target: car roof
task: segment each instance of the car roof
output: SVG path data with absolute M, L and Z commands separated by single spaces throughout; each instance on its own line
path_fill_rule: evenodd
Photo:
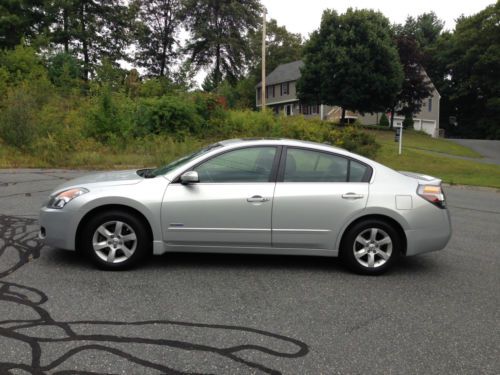
M 276 145 L 303 146 L 310 148 L 324 148 L 333 149 L 339 151 L 346 151 L 346 150 L 333 146 L 328 143 L 320 143 L 308 141 L 298 140 L 283 138 L 271 138 L 273 137 L 265 138 L 239 138 L 223 140 L 217 143 L 223 146 L 230 146 L 234 147 L 248 145 L 260 145 L 258 144 L 267 145 L 271 144 Z
M 283 138 L 242 138 L 238 139 L 227 139 L 216 143 L 224 147 L 235 148 L 247 146 L 270 145 L 276 145 L 300 147 L 308 148 L 339 153 L 339 154 L 350 155 L 354 155 L 347 150 L 337 147 L 333 146 L 328 143 L 320 143 L 309 141 L 291 139 Z

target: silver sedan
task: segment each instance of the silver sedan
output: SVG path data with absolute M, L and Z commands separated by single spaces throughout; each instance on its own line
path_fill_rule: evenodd
M 395 171 L 369 159 L 329 145 L 282 139 L 239 139 L 219 142 L 160 168 L 100 173 L 74 179 L 57 188 L 46 201 L 40 211 L 40 236 L 48 246 L 84 252 L 98 267 L 106 269 L 124 269 L 136 264 L 151 253 L 188 252 L 305 255 L 339 257 L 354 271 L 366 274 L 379 274 L 391 267 L 400 256 L 410 256 L 444 248 L 451 237 L 450 220 L 440 180 L 429 176 Z

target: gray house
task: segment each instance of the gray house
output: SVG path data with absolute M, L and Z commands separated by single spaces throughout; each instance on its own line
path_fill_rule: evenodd
M 307 117 L 318 117 L 325 120 L 334 121 L 339 121 L 341 114 L 341 109 L 338 107 L 319 104 L 311 105 L 307 105 L 300 102 L 297 96 L 296 87 L 296 83 L 300 76 L 300 69 L 304 64 L 300 60 L 289 63 L 280 65 L 266 77 L 266 106 L 273 110 L 277 114 L 282 113 L 286 115 L 303 115 Z M 414 128 L 425 132 L 433 137 L 439 137 L 439 120 L 440 100 L 441 96 L 433 85 L 433 91 L 430 97 L 424 101 L 423 105 L 419 113 L 414 116 Z M 377 125 L 383 113 L 363 114 L 347 111 L 346 118 L 348 122 L 353 122 L 357 120 L 364 125 Z M 259 109 L 262 105 L 261 97 L 262 93 L 261 89 L 262 83 L 259 83 L 256 87 L 256 105 Z M 394 116 L 394 122 L 395 126 L 401 126 L 404 119 L 399 116 Z
M 289 63 L 280 65 L 266 77 L 266 105 L 276 113 L 282 113 L 288 116 L 300 114 L 307 116 L 320 116 L 324 118 L 326 106 L 316 105 L 302 105 L 297 97 L 296 87 L 296 83 L 300 76 L 300 68 L 304 65 L 301 60 Z M 256 107 L 262 107 L 261 92 L 262 83 L 260 82 L 256 87 Z

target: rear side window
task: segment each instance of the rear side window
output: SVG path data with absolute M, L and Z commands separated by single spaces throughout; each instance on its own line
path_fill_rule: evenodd
M 368 167 L 360 163 L 350 160 L 350 171 L 349 182 L 362 182 L 366 181 L 365 176 L 367 175 L 368 171 Z
M 366 181 L 370 171 L 368 167 L 360 163 L 341 156 L 323 152 L 294 148 L 288 148 L 286 156 L 283 177 L 283 182 L 362 182 Z
M 287 152 L 284 175 L 284 182 L 343 182 L 347 181 L 348 159 L 341 157 L 325 153 L 306 150 L 289 148 Z

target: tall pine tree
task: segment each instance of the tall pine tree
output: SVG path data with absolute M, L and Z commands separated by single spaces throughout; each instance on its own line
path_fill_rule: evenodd
M 258 26 L 262 8 L 259 0 L 185 0 L 186 10 L 186 25 L 191 34 L 191 38 L 186 47 L 186 52 L 190 54 L 190 59 L 196 67 L 210 68 L 209 78 L 210 82 L 206 82 L 205 88 L 216 88 L 224 79 L 234 83 L 242 74 L 250 54 L 248 39 L 248 33 L 255 30 Z
M 130 43 L 130 32 L 133 15 L 126 3 L 122 0 L 53 0 L 50 7 L 52 25 L 51 30 L 51 39 L 56 44 L 62 45 L 65 51 L 76 55 L 83 60 L 83 79 L 88 80 L 90 75 L 95 69 L 96 64 L 105 59 L 114 63 L 120 60 L 128 59 L 126 50 Z
M 169 72 L 169 68 L 177 56 L 177 49 L 179 42 L 178 33 L 183 16 L 183 9 L 181 0 L 136 0 L 131 3 L 131 8 L 135 8 L 137 16 L 137 20 L 135 24 L 135 39 L 137 43 L 136 47 L 135 60 L 138 65 L 147 69 L 150 75 L 159 76 L 165 76 Z

